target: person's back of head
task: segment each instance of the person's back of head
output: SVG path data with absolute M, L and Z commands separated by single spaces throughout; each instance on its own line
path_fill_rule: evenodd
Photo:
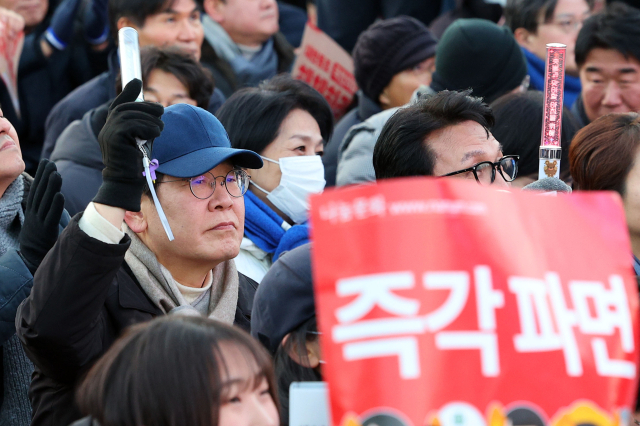
M 624 114 L 611 114 L 601 117 L 580 130 L 575 136 L 571 144 L 569 152 L 570 167 L 575 189 L 580 190 L 613 190 L 624 196 L 626 191 L 626 179 L 635 164 L 636 155 L 640 146 L 640 115 L 636 113 L 626 113 Z
M 422 22 L 407 16 L 400 16 L 393 18 L 377 21 L 359 36 L 353 51 L 354 73 L 358 86 L 369 99 L 379 105 L 384 109 L 400 106 L 408 103 L 413 92 L 421 85 L 428 85 L 431 81 L 431 76 L 435 62 L 434 56 L 436 52 L 437 40 Z
M 470 91 L 462 92 L 449 91 L 445 90 L 430 96 L 425 96 L 409 106 L 399 109 L 386 123 L 376 143 L 373 154 L 373 164 L 377 179 L 416 176 L 433 176 L 436 163 L 436 154 L 429 145 L 429 137 L 445 129 L 469 121 L 475 122 L 487 130 L 493 126 L 494 120 L 491 109 L 478 98 L 470 96 Z
M 117 40 L 118 29 L 127 26 L 132 27 L 137 30 L 141 47 L 149 45 L 160 47 L 175 46 L 199 60 L 201 52 L 201 47 L 204 37 L 204 33 L 200 19 L 200 11 L 194 0 L 109 0 L 109 19 L 111 32 Z
M 608 190 L 618 192 L 621 196 L 631 243 L 632 251 L 635 257 L 634 266 L 638 274 L 638 258 L 640 258 L 640 199 L 637 194 L 640 189 L 640 113 L 615 113 L 606 115 L 597 119 L 579 131 L 572 142 L 569 154 L 570 168 L 576 190 Z
M 544 111 L 544 93 L 536 91 L 528 91 L 523 93 L 505 95 L 493 102 L 491 106 L 495 119 L 495 124 L 492 129 L 492 134 L 502 144 L 504 152 L 515 154 L 520 156 L 518 164 L 519 173 L 518 182 L 521 178 L 524 185 L 538 178 L 539 160 L 539 149 L 541 140 L 543 109 Z M 568 158 L 569 145 L 579 127 L 570 111 L 565 106 L 563 114 L 561 135 L 562 156 L 560 178 L 566 181 L 570 178 Z
M 263 279 L 254 298 L 254 306 L 251 322 L 251 334 L 263 344 L 274 357 L 276 377 L 281 408 L 281 420 L 283 425 L 288 425 L 289 397 L 289 388 L 292 382 L 322 380 L 319 367 L 321 362 L 315 308 L 311 265 L 310 244 L 305 244 L 286 253 L 276 261 Z
M 582 98 L 586 115 L 590 121 L 609 113 L 640 111 L 640 10 L 615 1 L 602 12 L 587 19 L 579 33 L 576 43 L 575 56 L 582 85 Z
M 172 425 L 223 426 L 257 425 L 274 426 L 278 423 L 277 398 L 273 370 L 269 355 L 249 335 L 237 328 L 201 317 L 170 316 L 134 326 L 125 333 L 92 368 L 78 389 L 76 396 L 80 410 L 86 415 L 90 415 L 103 426 L 168 426 Z
M 436 70 L 433 75 L 431 86 L 435 91 L 448 90 L 462 90 L 473 89 L 472 95 L 484 98 L 485 102 L 489 103 L 506 93 L 518 89 L 527 75 L 527 64 L 523 53 L 508 27 L 500 27 L 492 22 L 480 19 L 459 19 L 447 28 L 439 42 L 436 54 Z

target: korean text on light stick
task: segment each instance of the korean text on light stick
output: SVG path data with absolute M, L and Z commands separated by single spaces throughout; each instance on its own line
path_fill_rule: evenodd
M 547 47 L 547 55 L 545 73 L 544 107 L 539 161 L 539 179 L 550 177 L 559 178 L 561 155 L 562 151 L 561 144 L 561 132 L 563 108 L 566 45 L 557 43 L 549 43 Z
M 136 30 L 130 27 L 123 27 L 118 33 L 120 59 L 122 86 L 123 88 L 132 80 L 137 78 L 142 81 L 140 58 L 140 53 L 138 41 L 138 34 Z M 151 153 L 146 150 L 146 141 L 136 138 L 139 148 L 143 154 L 143 165 L 148 186 L 152 195 L 153 200 L 160 219 L 166 233 L 170 241 L 174 240 L 173 234 L 165 214 L 159 201 L 153 185 L 149 156 Z M 138 102 L 144 101 L 142 89 L 136 100 Z

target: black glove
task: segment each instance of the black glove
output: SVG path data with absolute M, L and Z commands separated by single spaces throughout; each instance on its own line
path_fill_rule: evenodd
M 99 142 L 105 167 L 102 172 L 103 182 L 95 197 L 94 202 L 116 207 L 135 212 L 140 211 L 140 205 L 142 194 L 146 180 L 143 175 L 142 153 L 137 144 L 136 138 L 151 141 L 160 135 L 164 125 L 160 118 L 164 112 L 164 108 L 160 104 L 148 102 L 134 102 L 141 90 L 142 84 L 140 80 L 135 79 L 128 83 L 120 95 L 114 100 L 109 109 L 107 120 L 98 137 Z
M 109 36 L 108 7 L 108 0 L 92 0 L 91 7 L 85 8 L 84 31 L 86 40 L 93 45 L 98 45 L 107 41 Z
M 58 237 L 60 220 L 64 207 L 64 196 L 60 191 L 63 180 L 57 170 L 55 163 L 42 159 L 39 164 L 35 178 L 30 188 L 26 206 L 24 223 L 19 236 L 20 253 L 31 273 L 35 274 L 36 270 L 49 250 L 53 247 Z
M 81 0 L 65 0 L 57 6 L 52 18 L 51 19 L 49 27 L 45 33 L 45 37 L 51 46 L 59 50 L 64 50 L 71 41 L 72 41 L 74 33 L 74 21 L 77 10 Z

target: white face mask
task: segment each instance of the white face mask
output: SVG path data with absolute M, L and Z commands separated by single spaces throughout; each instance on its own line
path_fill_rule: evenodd
M 282 174 L 280 184 L 270 193 L 251 181 L 255 187 L 267 194 L 267 199 L 277 208 L 298 224 L 305 222 L 308 218 L 309 205 L 308 200 L 310 194 L 321 193 L 325 187 L 324 168 L 320 155 L 304 156 L 284 157 L 276 161 L 260 156 L 265 160 L 279 165 Z

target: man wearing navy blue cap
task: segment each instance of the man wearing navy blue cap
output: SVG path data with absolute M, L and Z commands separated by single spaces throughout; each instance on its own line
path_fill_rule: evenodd
M 35 278 L 32 293 L 19 308 L 16 321 L 19 336 L 27 354 L 37 367 L 30 392 L 35 424 L 58 425 L 69 424 L 80 417 L 73 401 L 74 384 L 129 326 L 165 314 L 201 315 L 249 329 L 252 303 L 257 284 L 237 273 L 233 259 L 238 254 L 244 230 L 244 194 L 251 178 L 241 168 L 261 168 L 262 160 L 253 152 L 231 148 L 227 133 L 218 120 L 205 110 L 185 104 L 174 105 L 165 109 L 157 103 L 134 102 L 141 89 L 141 82 L 134 79 L 111 105 L 106 123 L 98 137 L 103 155 L 103 183 L 97 195 L 84 212 L 75 216 L 42 263 Z M 161 209 L 154 204 L 143 173 L 142 153 L 135 139 L 152 141 L 151 157 L 154 165 L 150 171 Z M 169 239 L 159 218 L 165 214 L 175 240 Z

